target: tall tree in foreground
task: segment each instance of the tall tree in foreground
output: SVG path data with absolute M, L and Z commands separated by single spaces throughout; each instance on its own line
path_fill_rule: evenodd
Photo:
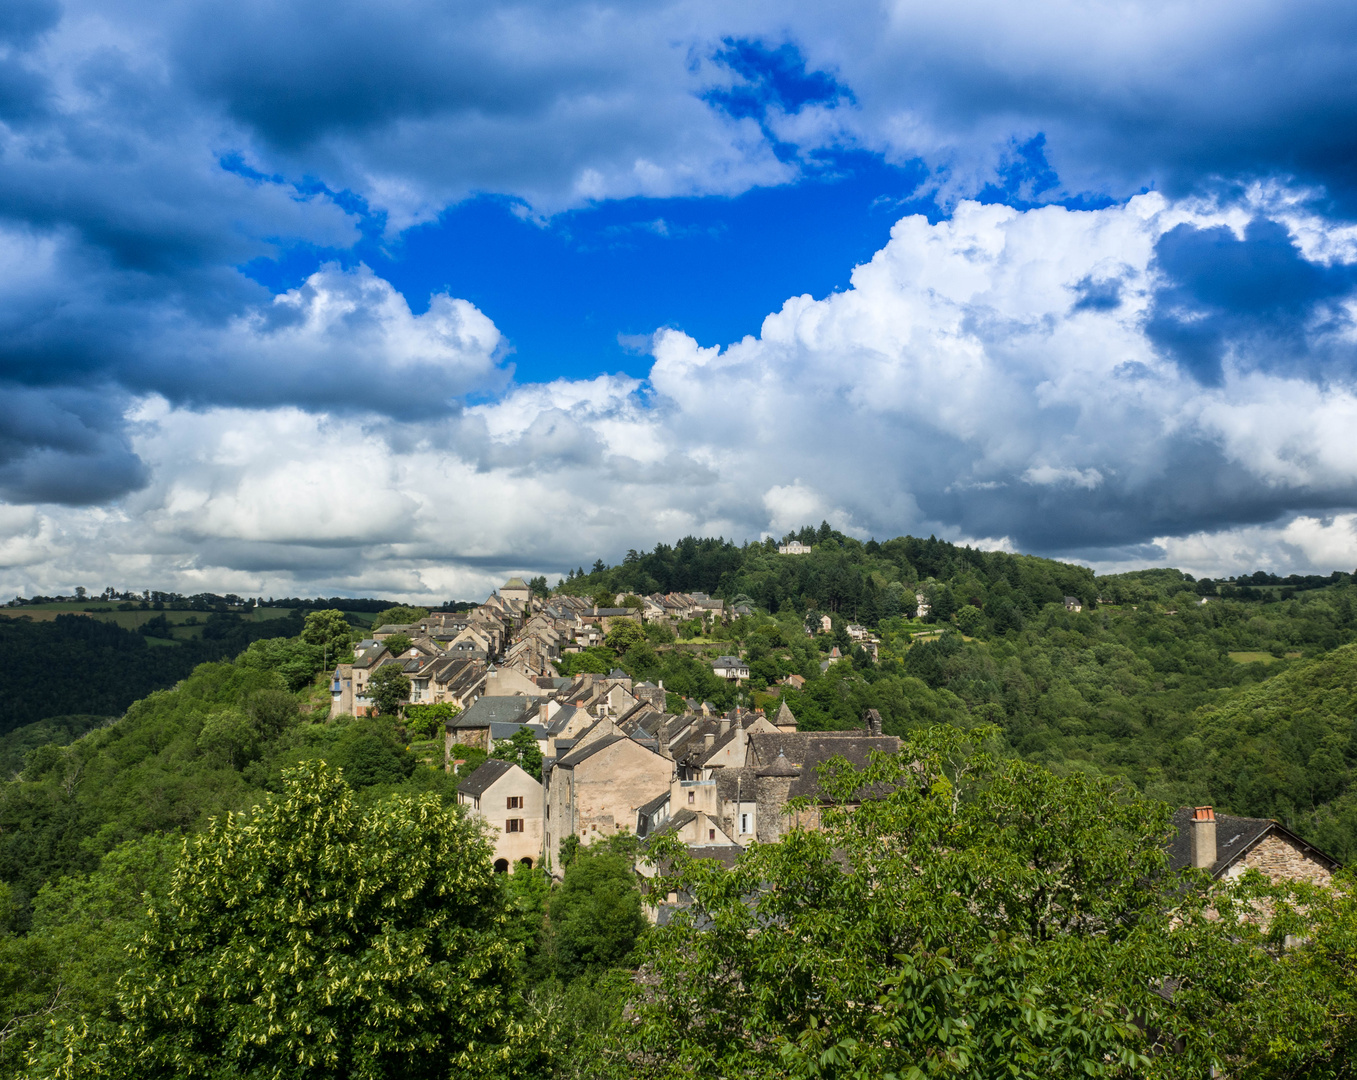
M 1215 888 L 1196 870 L 1179 877 L 1166 870 L 1170 808 L 1108 783 L 991 757 L 983 750 L 989 729 L 917 731 L 899 755 L 878 754 L 864 770 L 830 765 L 820 777 L 827 804 L 790 804 L 814 829 L 794 829 L 775 844 L 754 845 L 732 869 L 690 857 L 682 844 L 662 838 L 649 856 L 670 871 L 654 883 L 657 896 L 680 895 L 692 901 L 641 943 L 642 978 L 633 989 L 629 1020 L 618 1027 L 612 1064 L 621 1073 L 654 1077 L 707 1076 L 1045 1080 L 1080 1077 L 1203 1077 L 1214 1068 L 1238 1077 L 1352 1076 L 1351 1070 L 1304 1071 L 1350 1050 L 1352 927 L 1352 894 L 1326 890 L 1295 905 L 1259 877 Z M 1310 943 L 1286 950 L 1285 932 Z M 1304 917 L 1317 909 L 1326 912 L 1324 923 Z M 1280 911 L 1291 924 L 1269 922 Z
M 245 1076 L 374 1080 L 390 1078 L 509 1077 L 540 1070 L 533 1033 L 521 1023 L 515 984 L 521 949 L 505 933 L 504 893 L 490 869 L 490 848 L 476 826 L 432 796 L 390 797 L 361 813 L 348 786 L 322 762 L 287 772 L 285 793 L 250 813 L 217 818 L 203 834 L 187 841 L 165 902 L 152 909 L 150 929 L 119 992 L 119 1017 L 69 1027 L 35 1053 L 35 1073 L 60 1077 L 175 1078 Z

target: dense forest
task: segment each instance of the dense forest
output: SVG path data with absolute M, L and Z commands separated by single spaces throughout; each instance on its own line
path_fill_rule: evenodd
M 302 624 L 298 616 L 265 623 L 250 623 L 231 613 L 207 614 L 200 637 L 167 647 L 148 645 L 147 636 L 156 629 L 142 633 L 78 614 L 61 614 L 45 622 L 20 617 L 0 618 L 0 654 L 5 658 L 0 667 L 0 735 L 50 717 L 74 714 L 120 715 L 130 705 L 154 690 L 170 686 L 202 663 L 232 657 L 257 638 L 299 634 Z
M 271 1042 L 185 1024 L 173 1003 L 188 985 L 218 1024 L 271 1024 L 255 991 L 281 976 L 277 969 L 233 981 L 257 947 L 300 958 L 285 994 L 293 1015 L 360 1037 L 365 1010 L 378 1007 L 356 990 L 333 1008 L 339 976 L 295 937 L 291 914 L 323 889 L 345 899 L 356 916 L 319 907 L 310 931 L 355 971 L 387 954 L 393 986 L 423 964 L 439 975 L 381 1005 L 404 1018 L 366 1076 L 448 1075 L 412 1066 L 409 1052 L 453 1057 L 467 1076 L 883 1075 L 906 1040 L 900 1031 L 855 1026 L 864 1013 L 844 1006 L 840 1015 L 815 971 L 833 973 L 843 944 L 885 934 L 894 944 L 862 969 L 881 993 L 877 1017 L 931 1010 L 945 997 L 977 1037 L 1031 1048 L 1027 1075 L 1199 1075 L 1230 1046 L 1232 1075 L 1297 1076 L 1293 1062 L 1340 1061 L 1351 1051 L 1348 986 L 1357 972 L 1331 967 L 1255 968 L 1271 946 L 1250 924 L 1199 918 L 1196 895 L 1155 863 L 1169 807 L 1210 802 L 1224 810 L 1279 819 L 1342 861 L 1357 858 L 1357 588 L 1346 573 L 1295 581 L 1252 575 L 1201 583 L 1170 569 L 1097 577 L 1085 568 L 936 541 L 860 543 L 829 530 L 805 530 L 810 555 L 779 556 L 772 545 L 690 540 L 571 575 L 559 587 L 612 603 L 619 592 L 709 591 L 749 610 L 742 616 L 675 627 L 615 628 L 602 646 L 561 659 L 563 671 L 623 668 L 637 678 L 663 679 L 673 709 L 688 700 L 773 708 L 784 700 L 804 729 L 851 728 L 877 708 L 916 758 L 978 787 L 962 802 L 924 791 L 924 803 L 883 808 L 882 835 L 919 845 L 921 821 L 940 831 L 962 829 L 975 846 L 957 866 L 942 863 L 929 872 L 1003 874 L 1063 858 L 1051 844 L 1102 846 L 1076 918 L 1139 928 L 1124 939 L 1060 943 L 972 904 L 946 911 L 935 893 L 898 898 L 918 924 L 970 928 L 945 944 L 871 924 L 875 907 L 854 901 L 854 874 L 816 846 L 765 852 L 729 882 L 669 851 L 674 887 L 729 932 L 646 930 L 631 841 L 576 855 L 560 885 L 526 872 L 496 881 L 454 798 L 457 779 L 420 754 L 420 716 L 330 720 L 321 674 L 326 660 L 365 631 L 333 611 L 249 624 L 226 616 L 199 642 L 148 648 L 143 635 L 77 616 L 0 624 L 10 633 L 6 677 L 30 721 L 0 734 L 0 1072 L 33 1076 L 271 1075 Z M 1171 1060 L 1139 1057 L 1148 1048 L 1108 1005 L 1179 962 L 1171 956 L 1212 957 L 1237 980 L 1197 972 L 1194 993 L 1137 1004 L 1164 1015 L 1197 1054 Z M 800 981 L 788 985 L 769 974 L 792 964 L 794 939 L 762 939 L 744 922 L 742 891 L 771 880 L 789 905 L 778 919 L 808 935 L 794 949 L 807 965 Z M 1310 896 L 1305 909 L 1333 922 L 1306 925 L 1317 942 L 1356 932 L 1357 913 Z M 710 656 L 738 650 L 751 666 L 746 686 L 717 679 Z M 991 1075 L 956 1064 L 984 1059 L 968 1034 L 935 1075 Z M 697 972 L 744 966 L 744 989 L 692 983 Z M 337 1059 L 286 1075 L 339 1077 L 357 1074 Z M 271 861 L 314 849 L 312 879 Z M 1148 892 L 1099 894 L 1117 874 L 1130 873 Z M 701 1010 L 721 1006 L 741 1023 L 712 1029 Z M 1219 1015 L 1251 1015 L 1258 1029 L 1224 1031 Z M 1247 1070 L 1289 1045 L 1286 1068 Z M 638 999 L 633 971 L 645 963 L 654 988 Z M 75 664 L 51 662 L 51 649 L 86 650 Z M 983 1007 L 966 997 L 966 985 L 994 989 Z M 62 695 L 73 670 L 88 693 Z M 875 656 L 850 622 L 869 627 Z M 880 851 L 861 851 L 864 865 L 881 866 Z

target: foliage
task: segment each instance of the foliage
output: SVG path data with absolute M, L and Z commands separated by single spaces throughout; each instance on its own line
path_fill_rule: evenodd
M 326 664 L 346 659 L 351 653 L 353 630 L 340 610 L 326 609 L 311 612 L 305 616 L 304 627 L 300 636 L 303 642 L 310 645 L 320 647 Z
M 450 746 L 448 753 L 449 760 L 453 762 L 462 761 L 463 765 L 455 766 L 458 776 L 468 776 L 476 770 L 488 758 L 488 754 L 481 748 L 455 743 Z
M 526 727 L 520 727 L 510 739 L 500 743 L 489 756 L 493 758 L 513 762 L 517 764 L 536 780 L 541 781 L 544 757 L 541 748 L 533 731 Z
M 551 939 L 555 968 L 563 979 L 569 980 L 590 971 L 597 971 L 626 963 L 647 926 L 631 860 L 628 856 L 602 845 L 580 846 L 566 868 L 563 884 L 553 895 L 550 903 Z
M 127 952 L 148 928 L 146 897 L 163 898 L 168 887 L 169 873 L 180 846 L 174 838 L 155 836 L 124 844 L 105 855 L 97 870 L 88 876 L 71 876 L 43 888 L 35 901 L 29 934 L 23 938 L 0 935 L 0 1070 L 9 1076 L 18 1074 L 26 1045 L 41 1037 L 45 1027 L 70 1023 L 81 1015 L 98 1016 L 113 1006 L 118 978 L 127 970 Z
M 610 649 L 594 646 L 572 653 L 564 653 L 556 661 L 557 669 L 563 677 L 570 677 L 587 672 L 605 674 L 617 664 L 616 654 Z
M 340 736 L 330 757 L 342 768 L 346 780 L 355 788 L 398 783 L 410 777 L 415 767 L 414 756 L 396 739 L 391 721 L 381 718 L 364 718 L 355 721 Z
M 40 1070 L 54 1077 L 216 1077 L 224 1075 L 350 1076 L 355 1078 L 513 1075 L 532 1057 L 532 1035 L 517 1016 L 514 984 L 519 949 L 504 937 L 503 893 L 489 868 L 489 846 L 467 819 L 428 797 L 392 797 L 361 813 L 343 780 L 322 765 L 289 771 L 284 793 L 246 815 L 224 816 L 186 845 L 165 901 L 152 908 L 149 929 L 118 994 L 119 1019 L 68 1027 L 38 1056 Z
M 620 653 L 624 653 L 637 644 L 646 640 L 644 631 L 640 624 L 630 620 L 625 620 L 617 623 L 604 638 L 604 643 L 607 647 Z
M 237 665 L 261 671 L 276 672 L 283 677 L 289 690 L 296 691 L 309 683 L 323 669 L 324 651 L 322 647 L 307 643 L 300 638 L 273 637 L 254 641 L 236 659 Z
M 405 725 L 411 733 L 423 738 L 433 738 L 444 733 L 447 722 L 460 714 L 461 708 L 454 704 L 445 702 L 434 704 L 415 704 L 407 705 L 405 711 Z
M 411 689 L 411 682 L 403 672 L 400 664 L 388 663 L 380 666 L 369 677 L 367 685 L 367 696 L 371 698 L 378 712 L 384 716 L 393 716 L 398 713 L 402 704 L 408 701 Z
M 398 605 L 387 608 L 375 616 L 372 625 L 374 629 L 387 625 L 406 625 L 414 623 L 426 617 L 429 613 L 428 609 L 420 607 L 404 606 Z
M 0 618 L 0 651 L 6 659 L 0 666 L 0 699 L 6 704 L 0 718 L 0 735 L 47 718 L 80 714 L 112 717 L 120 714 L 135 701 L 188 675 L 199 664 L 235 655 L 257 637 L 299 632 L 299 620 L 281 619 L 266 623 L 245 622 L 235 615 L 210 615 L 202 638 L 178 642 L 174 647 L 148 647 L 144 636 L 114 624 L 75 614 L 62 614 L 49 621 L 35 622 L 25 618 Z
M 382 643 L 394 656 L 399 656 L 409 650 L 412 645 L 412 640 L 409 635 L 402 633 L 396 633 L 385 639 Z
M 986 1077 L 1201 1076 L 1215 1069 L 1242 1076 L 1303 1075 L 1279 1069 L 1287 1039 L 1305 1044 L 1293 1061 L 1330 1060 L 1349 1037 L 1351 992 L 1338 990 L 1351 975 L 1351 897 L 1314 889 L 1334 911 L 1328 922 L 1303 914 L 1314 897 L 1286 909 L 1291 933 L 1324 938 L 1284 954 L 1275 946 L 1284 927 L 1265 918 L 1284 892 L 1253 877 L 1214 890 L 1197 870 L 1180 877 L 1165 872 L 1169 808 L 1109 783 L 994 758 L 985 749 L 997 732 L 982 727 L 968 734 L 945 728 L 918 732 L 898 755 L 878 754 L 862 772 L 830 764 L 820 775 L 829 802 L 819 811 L 824 831 L 793 829 L 776 844 L 754 845 L 730 872 L 714 861 L 695 860 L 672 838 L 657 840 L 650 857 L 670 868 L 653 890 L 692 899 L 643 942 L 641 959 L 649 976 L 631 991 L 632 1023 L 619 1029 L 623 1056 L 645 1075 Z M 1314 998 L 1339 993 L 1342 1005 L 1329 1011 Z M 1335 964 L 1333 945 L 1342 939 L 1350 952 Z M 880 795 L 852 809 L 864 787 Z

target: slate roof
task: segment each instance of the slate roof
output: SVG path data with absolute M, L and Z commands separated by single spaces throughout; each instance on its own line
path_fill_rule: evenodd
M 776 777 L 797 777 L 801 776 L 801 770 L 786 758 L 783 752 L 779 750 L 778 756 L 770 763 L 759 768 L 757 775 L 761 777 L 767 776 Z
M 535 713 L 538 707 L 538 699 L 519 696 L 483 696 L 457 716 L 447 722 L 447 730 L 488 727 L 493 722 L 522 724 L 526 717 Z
M 489 726 L 491 740 L 509 740 L 520 730 L 525 728 L 533 733 L 535 739 L 539 742 L 545 741 L 547 737 L 547 731 L 538 725 L 512 722 L 496 722 L 492 721 Z
M 1210 871 L 1211 875 L 1218 878 L 1272 832 L 1278 833 L 1309 856 L 1333 869 L 1339 866 L 1338 861 L 1300 838 L 1275 820 L 1241 817 L 1216 811 L 1215 815 L 1216 825 L 1217 859 Z M 1193 865 L 1192 844 L 1192 831 L 1193 807 L 1184 807 L 1175 811 L 1172 822 L 1178 831 L 1169 846 L 1170 868 L 1174 872 Z
M 528 585 L 519 577 L 510 577 L 501 588 L 507 590 L 524 590 L 528 589 Z
M 460 784 L 457 789 L 459 793 L 478 799 L 495 783 L 515 767 L 516 763 L 495 759 L 487 759 Z
M 667 789 L 665 792 L 639 807 L 637 812 L 642 815 L 651 816 L 667 803 L 671 796 L 671 794 Z
M 564 767 L 571 767 L 587 759 L 602 750 L 623 741 L 627 741 L 627 737 L 623 735 L 613 735 L 600 738 L 568 753 L 558 758 L 557 765 Z

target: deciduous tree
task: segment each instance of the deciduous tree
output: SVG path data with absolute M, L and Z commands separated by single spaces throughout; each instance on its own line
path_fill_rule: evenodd
M 532 1030 L 522 1019 L 514 983 L 521 948 L 505 933 L 504 891 L 490 870 L 490 848 L 475 825 L 431 796 L 391 797 L 362 812 L 342 779 L 321 763 L 288 772 L 284 793 L 248 814 L 227 815 L 187 842 L 164 904 L 157 904 L 119 996 L 121 1021 L 73 1025 L 38 1057 L 35 1067 L 54 1077 L 176 1078 L 250 1076 L 384 1080 L 388 1078 L 507 1077 L 541 1072 Z

